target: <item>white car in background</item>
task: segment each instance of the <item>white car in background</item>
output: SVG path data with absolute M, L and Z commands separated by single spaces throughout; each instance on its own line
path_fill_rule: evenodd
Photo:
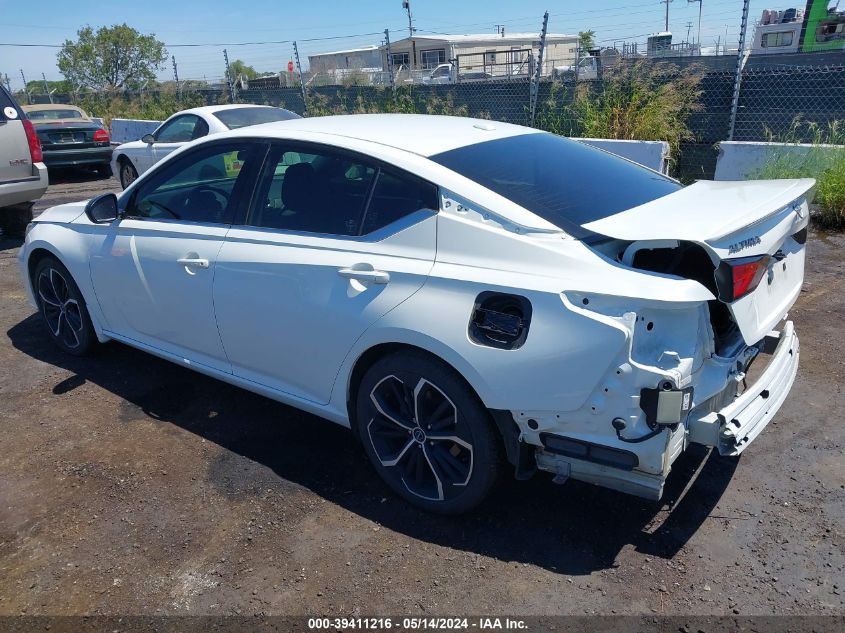
M 619 157 L 549 133 L 509 124 L 457 117 L 382 114 L 319 117 L 245 128 L 192 143 L 162 162 L 123 192 L 51 208 L 32 223 L 18 259 L 30 302 L 40 311 L 45 333 L 66 353 L 81 355 L 110 338 L 352 428 L 377 472 L 396 493 L 422 508 L 443 513 L 465 512 L 484 498 L 507 462 L 518 479 L 540 470 L 658 500 L 673 463 L 691 442 L 715 447 L 722 455 L 739 455 L 762 432 L 787 397 L 798 369 L 799 343 L 791 321 L 784 320 L 802 285 L 812 179 L 681 184 Z M 313 447 L 314 468 L 336 457 Z M 759 369 L 757 380 L 745 379 L 754 358 Z
M 175 113 L 165 121 L 151 134 L 147 134 L 139 140 L 122 144 L 114 149 L 112 156 L 112 172 L 118 175 L 121 185 L 125 189 L 137 178 L 160 160 L 186 143 L 208 135 L 232 130 L 253 125 L 302 118 L 297 114 L 288 110 L 270 106 L 243 104 L 231 104 L 199 107 L 185 110 Z

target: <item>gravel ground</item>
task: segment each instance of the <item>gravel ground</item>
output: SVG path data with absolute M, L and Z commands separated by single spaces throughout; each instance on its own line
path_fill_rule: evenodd
M 348 431 L 325 421 L 117 344 L 108 344 L 94 358 L 80 359 L 58 353 L 42 333 L 40 321 L 26 303 L 17 270 L 18 241 L 0 237 L 0 579 L 0 614 L 324 614 L 328 615 L 605 614 L 845 614 L 845 443 L 843 255 L 844 237 L 812 233 L 806 285 L 792 314 L 802 342 L 801 370 L 790 397 L 779 415 L 739 461 L 722 459 L 703 450 L 690 450 L 677 462 L 661 505 L 574 482 L 557 487 L 544 475 L 527 482 L 506 481 L 479 511 L 461 518 L 441 518 L 420 513 L 391 495 L 375 476 Z M 119 188 L 116 182 L 66 176 L 51 187 L 37 209 Z

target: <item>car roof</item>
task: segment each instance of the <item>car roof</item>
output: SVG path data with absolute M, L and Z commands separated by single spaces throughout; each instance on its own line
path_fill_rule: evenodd
M 75 110 L 87 117 L 87 113 L 78 106 L 67 104 L 50 103 L 46 104 L 39 104 L 25 105 L 21 106 L 24 111 L 27 112 L 51 110 Z
M 223 105 L 219 105 L 203 106 L 182 110 L 174 114 L 179 115 L 188 113 L 195 114 L 211 114 L 222 111 L 231 109 L 252 108 L 267 108 L 272 106 L 253 104 L 227 104 Z
M 489 120 L 450 116 L 410 114 L 362 114 L 304 118 L 264 124 L 240 129 L 229 133 L 236 136 L 253 136 L 260 134 L 269 138 L 290 138 L 292 132 L 304 132 L 336 137 L 349 138 L 376 143 L 427 157 L 464 146 L 508 137 L 541 132 L 536 129 Z

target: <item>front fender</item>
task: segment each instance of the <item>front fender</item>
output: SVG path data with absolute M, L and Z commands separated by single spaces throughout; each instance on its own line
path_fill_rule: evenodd
M 90 241 L 91 235 L 82 234 L 65 225 L 48 222 L 37 222 L 30 232 L 19 254 L 19 265 L 21 277 L 30 304 L 37 309 L 37 304 L 34 294 L 33 281 L 30 277 L 30 262 L 35 254 L 46 252 L 55 257 L 67 268 L 81 292 L 98 339 L 103 342 L 110 339 L 102 331 L 107 324 L 98 303 L 91 279 L 89 263 Z

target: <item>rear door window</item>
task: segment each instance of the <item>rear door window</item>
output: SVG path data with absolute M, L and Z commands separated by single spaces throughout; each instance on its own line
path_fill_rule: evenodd
M 329 149 L 278 145 L 271 150 L 248 224 L 258 227 L 291 231 L 349 236 L 358 235 L 363 212 L 377 169 L 367 161 Z
M 378 175 L 376 185 L 364 218 L 361 234 L 366 235 L 391 224 L 408 215 L 422 209 L 436 211 L 439 206 L 437 188 L 432 184 L 407 174 L 401 174 L 385 169 L 381 169 Z

